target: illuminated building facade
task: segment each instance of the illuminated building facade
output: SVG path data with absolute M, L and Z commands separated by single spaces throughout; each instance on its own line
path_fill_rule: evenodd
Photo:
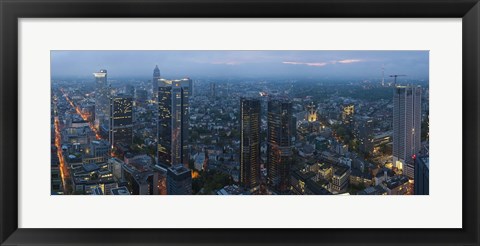
M 354 105 L 347 105 L 343 107 L 342 118 L 344 124 L 349 125 L 353 123 L 354 109 Z
M 337 192 L 339 193 L 346 192 L 348 185 L 350 173 L 351 172 L 349 166 L 345 166 L 341 165 L 343 166 L 336 166 L 334 167 L 334 171 L 332 177 L 332 181 L 330 185 L 330 188 L 332 192 Z
M 259 183 L 260 179 L 260 136 L 261 116 L 260 114 L 261 104 L 260 100 L 256 99 L 240 98 L 240 132 L 241 136 L 240 145 L 240 181 L 242 185 L 248 188 L 256 187 Z
M 158 120 L 157 124 L 158 140 L 157 154 L 158 160 L 158 164 L 167 167 L 173 166 L 178 164 L 182 164 L 188 168 L 189 154 L 188 142 L 189 134 L 188 130 L 189 126 L 189 103 L 191 79 L 186 78 L 179 80 L 170 80 L 160 79 L 158 90 Z
M 317 121 L 317 111 L 316 107 L 312 101 L 307 107 L 307 121 L 309 122 L 313 122 Z
M 358 127 L 358 137 L 357 137 L 359 141 L 359 149 L 364 153 L 373 153 L 374 148 L 373 139 L 373 120 L 371 119 L 367 119 L 369 120 L 359 122 L 360 124 Z
M 111 110 L 109 132 L 109 141 L 112 148 L 118 144 L 118 143 L 122 143 L 127 145 L 131 145 L 133 140 L 133 101 L 132 97 L 123 94 L 119 94 L 111 99 Z
M 292 138 L 293 136 L 291 131 L 292 127 L 292 104 L 290 101 L 283 99 L 273 99 L 268 101 L 267 126 L 267 170 L 269 183 L 277 190 L 280 192 L 286 192 L 290 185 L 290 169 L 293 156 L 292 147 Z
M 110 112 L 110 86 L 107 80 L 107 70 L 101 69 L 99 72 L 93 73 L 96 82 L 95 89 L 95 125 L 99 131 L 104 127 L 108 131 L 109 120 Z
M 405 86 L 396 86 L 394 90 L 393 107 L 393 165 L 407 173 L 413 174 L 412 170 L 403 170 L 406 169 L 411 169 L 412 165 L 408 168 L 406 164 L 413 164 L 413 158 L 421 150 L 421 96 L 422 92 L 421 87 Z

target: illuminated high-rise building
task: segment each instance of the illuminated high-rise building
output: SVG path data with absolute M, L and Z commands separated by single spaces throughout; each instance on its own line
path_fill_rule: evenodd
M 421 150 L 421 97 L 422 91 L 420 86 L 397 86 L 394 88 L 393 109 L 393 165 L 401 170 L 411 178 L 413 178 L 414 160 L 416 154 Z
M 107 80 L 107 70 L 101 69 L 99 72 L 93 73 L 96 82 L 95 89 L 95 125 L 99 130 L 103 130 L 108 131 L 109 120 L 110 114 L 110 86 Z
M 259 184 L 260 180 L 260 137 L 261 117 L 260 113 L 261 103 L 259 99 L 254 99 L 240 98 L 240 131 L 241 137 L 240 142 L 240 181 L 243 186 L 249 188 L 254 188 Z
M 130 96 L 121 94 L 114 96 L 111 100 L 111 110 L 109 130 L 109 140 L 111 148 L 116 147 L 118 143 L 122 143 L 127 145 L 131 145 L 133 140 L 133 98 Z
M 293 138 L 292 129 L 292 103 L 285 99 L 273 99 L 268 101 L 267 126 L 267 170 L 269 183 L 278 191 L 282 193 L 288 191 L 290 184 L 290 170 L 293 158 L 292 145 L 292 136 Z
M 157 125 L 158 145 L 157 152 L 158 164 L 167 167 L 182 164 L 188 168 L 189 156 L 189 147 L 188 143 L 189 133 L 189 101 L 191 81 L 189 78 L 178 80 L 170 80 L 160 79 L 158 90 L 158 120 Z
M 158 65 L 156 65 L 154 69 L 152 81 L 152 99 L 155 103 L 157 101 L 158 97 L 158 90 L 159 80 L 161 79 L 160 70 L 158 67 Z

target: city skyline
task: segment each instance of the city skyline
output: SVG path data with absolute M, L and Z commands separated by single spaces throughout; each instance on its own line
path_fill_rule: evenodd
M 169 70 L 155 63 L 146 78 L 133 81 L 109 79 L 113 71 L 102 66 L 91 72 L 91 78 L 83 81 L 52 79 L 51 150 L 52 194 L 127 195 L 393 195 L 429 195 L 429 81 L 414 80 L 397 71 L 386 79 L 382 63 L 380 78 L 373 79 L 359 78 L 347 83 L 325 83 L 321 77 L 313 77 L 313 82 L 298 83 L 296 79 L 278 78 L 263 79 L 259 78 L 229 80 L 186 77 L 165 78 Z M 365 59 L 332 60 L 328 62 L 311 62 L 287 61 L 281 63 L 286 66 L 323 68 L 339 64 L 347 74 L 349 64 L 368 63 Z M 267 60 L 292 51 L 263 51 Z M 239 51 L 225 51 L 225 58 Z M 304 54 L 303 58 L 312 57 L 313 52 Z M 242 63 L 222 64 L 235 67 Z M 252 57 L 234 57 L 251 61 Z M 352 51 L 344 54 L 356 54 Z
M 150 67 L 159 66 L 163 78 L 192 77 L 264 77 L 308 78 L 317 77 L 327 79 L 344 79 L 361 78 L 366 79 L 381 78 L 383 69 L 387 78 L 390 74 L 408 74 L 410 79 L 428 80 L 428 67 L 429 51 L 424 51 L 51 51 L 51 70 L 52 78 L 88 78 L 91 71 L 98 70 L 99 67 L 117 72 L 110 78 L 148 78 L 151 71 Z

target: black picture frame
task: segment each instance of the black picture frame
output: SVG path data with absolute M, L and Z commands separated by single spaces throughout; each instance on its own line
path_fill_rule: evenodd
M 144 245 L 191 245 L 195 244 L 210 245 L 264 245 L 299 245 L 303 244 L 320 245 L 479 245 L 479 193 L 478 142 L 479 136 L 478 107 L 479 85 L 480 6 L 477 0 L 297 0 L 146 0 L 139 1 L 131 0 L 107 1 L 79 0 L 0 0 L 1 29 L 0 98 L 0 241 L 1 245 Z M 18 158 L 18 18 L 48 18 L 87 18 L 98 17 L 102 18 L 213 17 L 270 17 L 298 17 L 321 18 L 373 17 L 402 18 L 414 17 L 427 18 L 462 18 L 463 47 L 462 116 L 462 140 L 463 144 L 462 155 L 462 217 L 463 229 L 294 229 L 79 229 L 26 229 L 18 228 L 18 172 L 17 168 Z

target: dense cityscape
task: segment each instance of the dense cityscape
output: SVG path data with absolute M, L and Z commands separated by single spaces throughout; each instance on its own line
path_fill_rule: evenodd
M 429 80 L 410 79 L 408 74 L 398 74 L 381 66 L 376 69 L 377 78 L 322 79 L 318 78 L 218 77 L 211 76 L 164 78 L 162 65 L 151 67 L 151 73 L 141 78 L 120 78 L 114 74 L 118 71 L 101 67 L 82 78 L 51 78 L 51 195 L 299 195 L 429 195 Z

